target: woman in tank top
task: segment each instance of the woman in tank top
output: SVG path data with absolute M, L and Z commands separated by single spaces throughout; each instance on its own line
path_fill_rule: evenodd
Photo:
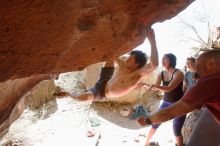
M 175 68 L 176 64 L 176 56 L 173 54 L 169 53 L 164 55 L 162 60 L 162 64 L 165 70 L 162 71 L 158 76 L 155 84 L 150 85 L 150 89 L 155 90 L 160 90 L 164 92 L 164 97 L 162 103 L 159 108 L 160 109 L 162 109 L 170 106 L 180 99 L 183 95 L 182 87 L 184 78 L 184 76 L 183 72 L 178 69 Z M 183 138 L 181 132 L 181 130 L 185 120 L 185 116 L 181 116 L 183 117 L 178 117 L 173 120 L 173 131 L 176 138 L 176 145 L 179 146 L 183 146 Z M 150 143 L 149 142 L 159 126 L 161 125 L 159 124 L 153 124 L 147 137 L 146 146 Z M 162 82 L 162 86 L 161 84 Z

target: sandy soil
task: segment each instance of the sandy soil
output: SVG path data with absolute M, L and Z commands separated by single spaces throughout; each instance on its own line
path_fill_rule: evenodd
M 11 145 L 43 146 L 59 145 L 63 145 L 98 146 L 110 146 L 115 145 L 128 146 L 132 145 L 143 146 L 145 142 L 149 127 L 141 127 L 133 120 L 131 120 L 127 117 L 122 117 L 119 112 L 123 106 L 116 108 L 108 108 L 108 104 L 104 105 L 93 105 L 93 108 L 90 109 L 90 105 L 77 102 L 70 98 L 65 98 L 61 99 L 57 99 L 56 101 L 50 101 L 44 106 L 40 109 L 36 111 L 25 110 L 21 117 L 10 127 L 9 131 L 2 139 L 1 143 L 3 145 L 11 143 Z M 155 141 L 158 141 L 161 146 L 166 146 L 173 145 L 172 126 L 171 122 L 167 122 L 159 128 L 154 138 Z M 87 137 L 87 131 L 94 129 L 95 133 L 94 137 Z M 92 120 L 101 125 L 94 127 L 91 126 Z M 96 144 L 98 138 L 100 134 L 101 137 L 98 144 Z
M 150 128 L 151 127 L 140 127 L 135 120 L 130 120 L 129 117 L 123 117 L 119 112 L 124 108 L 133 108 L 128 105 L 104 103 L 98 103 L 90 105 L 86 103 L 79 102 L 67 96 L 66 98 L 58 99 L 51 101 L 43 105 L 40 109 L 33 111 L 27 108 L 20 117 L 11 126 L 6 134 L 0 139 L 0 145 L 4 146 L 8 145 L 27 146 L 58 146 L 62 145 L 67 146 L 128 146 L 134 145 L 139 146 L 144 146 L 147 134 Z M 159 128 L 152 141 L 158 141 L 161 146 L 174 146 L 174 138 L 172 132 L 172 122 L 170 121 L 165 123 Z M 61 80 L 56 83 L 59 85 L 63 85 L 62 88 L 66 88 L 68 90 L 78 90 L 74 92 L 81 92 L 83 89 L 83 80 L 78 78 L 76 84 L 81 85 L 81 87 L 77 88 L 66 82 L 73 82 L 75 77 L 64 81 L 65 76 L 61 76 Z M 87 132 L 92 131 L 96 134 L 92 137 L 88 137 Z M 81 76 L 80 72 L 77 76 Z

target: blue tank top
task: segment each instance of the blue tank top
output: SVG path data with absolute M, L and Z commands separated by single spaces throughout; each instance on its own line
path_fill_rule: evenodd
M 178 86 L 174 89 L 172 91 L 166 92 L 164 94 L 164 100 L 170 102 L 175 102 L 182 98 L 183 94 L 184 94 L 182 90 L 183 82 L 184 81 L 180 82 Z M 173 76 L 178 69 L 175 69 L 173 73 L 170 81 L 164 81 L 164 74 L 163 70 L 161 73 L 161 77 L 163 85 L 164 86 L 168 86 L 171 81 L 172 81 L 173 77 Z
M 194 78 L 194 75 L 195 73 L 188 71 L 185 73 L 185 75 L 184 79 L 187 84 L 186 83 L 187 89 L 187 90 L 191 88 L 196 82 L 196 80 L 192 78 Z

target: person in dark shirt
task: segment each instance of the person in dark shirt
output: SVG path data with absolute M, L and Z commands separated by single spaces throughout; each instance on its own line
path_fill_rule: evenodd
M 196 84 L 187 91 L 186 92 L 181 99 L 171 106 L 167 108 L 160 110 L 157 112 L 147 117 L 141 117 L 138 119 L 138 123 L 143 126 L 164 122 L 176 117 L 184 115 L 192 111 L 197 108 L 201 108 L 202 106 L 206 106 L 209 111 L 212 115 L 217 123 L 220 125 L 220 50 L 211 50 L 203 53 L 197 58 L 195 68 L 197 74 L 198 74 L 199 78 Z M 150 88 L 154 88 L 154 84 L 153 86 Z
M 174 68 L 176 67 L 176 57 L 174 54 L 170 53 L 164 55 L 162 60 L 162 64 L 165 69 L 165 70 L 160 73 L 157 78 L 156 83 L 155 85 L 151 85 L 151 89 L 152 87 L 152 86 L 158 90 L 160 90 L 164 92 L 164 97 L 162 103 L 159 108 L 159 109 L 163 109 L 172 105 L 180 99 L 182 98 L 183 94 L 182 86 L 183 84 L 184 76 L 183 72 L 178 69 Z M 181 132 L 182 127 L 184 123 L 186 116 L 184 115 L 182 116 L 181 116 L 174 118 L 173 123 L 173 131 L 176 138 L 176 142 L 178 146 L 182 146 L 183 144 L 183 140 Z M 152 137 L 160 125 L 158 122 L 157 124 L 153 124 L 151 128 L 147 138 L 146 145 L 148 145 Z M 161 84 L 162 82 L 162 86 Z

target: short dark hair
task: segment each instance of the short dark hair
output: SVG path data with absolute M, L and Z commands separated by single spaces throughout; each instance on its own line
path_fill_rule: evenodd
M 163 55 L 165 56 L 169 59 L 170 63 L 170 67 L 171 67 L 175 68 L 176 66 L 176 56 L 174 54 L 170 53 Z
M 130 54 L 130 55 L 134 55 L 135 57 L 135 63 L 139 64 L 138 65 L 138 69 L 142 68 L 146 63 L 147 61 L 147 57 L 145 53 L 141 51 L 137 50 L 133 50 L 135 51 L 131 51 Z

